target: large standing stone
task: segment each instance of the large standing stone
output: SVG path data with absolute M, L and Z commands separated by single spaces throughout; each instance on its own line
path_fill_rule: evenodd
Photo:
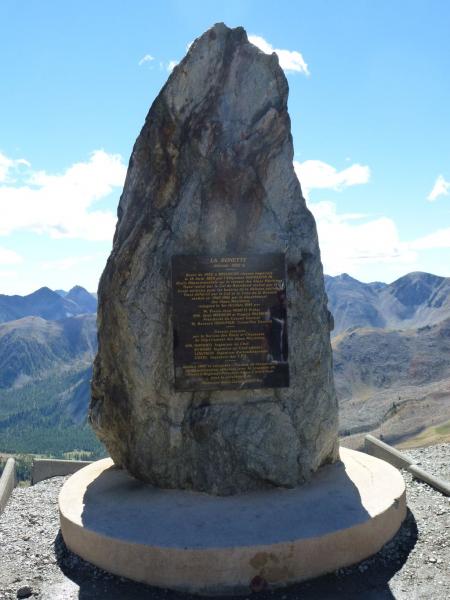
M 90 419 L 101 440 L 105 443 L 114 461 L 136 477 L 166 488 L 190 488 L 218 494 L 228 494 L 271 486 L 295 486 L 307 480 L 320 465 L 337 459 L 337 405 L 333 381 L 327 305 L 314 218 L 306 207 L 293 167 L 293 150 L 287 106 L 288 84 L 275 54 L 268 56 L 249 43 L 245 31 L 218 24 L 195 41 L 153 104 L 134 147 L 118 212 L 118 221 L 113 248 L 99 285 L 99 351 L 95 362 Z M 171 256 L 235 254 L 286 253 L 290 388 L 189 392 L 174 392 L 171 285 Z

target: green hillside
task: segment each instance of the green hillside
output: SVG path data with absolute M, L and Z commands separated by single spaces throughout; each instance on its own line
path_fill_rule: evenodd
M 34 381 L 19 388 L 0 390 L 0 452 L 15 454 L 30 453 L 61 457 L 66 453 L 76 450 L 89 451 L 93 457 L 105 456 L 105 451 L 86 421 L 87 407 L 89 396 L 90 367 L 82 370 L 75 370 L 58 375 L 54 373 L 49 377 Z

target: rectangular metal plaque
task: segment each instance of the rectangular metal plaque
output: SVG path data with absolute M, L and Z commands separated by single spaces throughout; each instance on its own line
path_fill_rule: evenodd
M 285 273 L 285 259 L 283 254 L 263 254 L 247 256 L 173 256 L 172 262 L 175 389 L 181 391 L 288 387 L 289 382 Z

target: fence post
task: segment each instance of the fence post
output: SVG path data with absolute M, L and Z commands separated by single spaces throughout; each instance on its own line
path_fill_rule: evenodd
M 0 480 L 0 514 L 2 513 L 12 492 L 15 487 L 17 483 L 16 472 L 16 467 L 14 458 L 10 457 L 7 460 L 2 474 Z

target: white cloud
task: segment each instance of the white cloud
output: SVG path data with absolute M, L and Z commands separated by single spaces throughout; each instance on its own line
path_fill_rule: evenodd
M 331 189 L 339 191 L 347 187 L 368 183 L 371 174 L 369 167 L 356 163 L 340 171 L 328 164 L 319 160 L 308 160 L 301 163 L 294 160 L 294 168 L 301 184 L 303 193 L 306 198 L 309 196 L 309 192 L 314 189 Z
M 4 279 L 16 279 L 17 277 L 17 272 L 8 270 L 10 271 L 0 271 L 0 279 L 4 284 Z M 4 291 L 4 287 L 2 284 L 2 289 L 0 290 L 0 294 L 9 293 Z M 13 291 L 12 293 L 18 293 L 14 291 Z
M 98 258 L 98 255 L 85 255 L 81 256 L 67 257 L 59 259 L 49 261 L 45 261 L 40 264 L 40 268 L 47 271 L 66 271 L 83 264 L 91 263 Z
M 450 248 L 450 228 L 444 228 L 431 233 L 418 239 L 410 243 L 412 248 L 425 250 L 437 248 Z
M 6 248 L 0 247 L 0 264 L 4 265 L 17 264 L 23 261 L 21 256 L 15 252 L 11 250 Z
M 438 249 L 450 249 L 450 227 L 442 229 L 412 241 L 402 241 L 396 224 L 392 219 L 385 216 L 370 218 L 366 215 L 350 213 L 339 213 L 335 203 L 325 201 L 314 203 L 309 201 L 308 206 L 313 213 L 316 221 L 324 270 L 327 274 L 336 275 L 345 272 L 363 280 L 373 280 L 374 276 L 368 276 L 369 273 L 377 272 L 376 278 L 386 281 L 391 274 L 395 279 L 408 271 L 429 269 L 425 253 L 429 250 Z
M 278 56 L 280 65 L 286 72 L 299 72 L 308 75 L 310 74 L 307 63 L 305 61 L 301 53 L 297 51 L 293 51 L 275 48 L 261 36 L 253 35 L 249 35 L 248 38 L 250 42 L 256 46 L 262 51 L 267 54 L 272 54 L 274 51 Z
M 383 216 L 376 219 L 366 220 L 363 215 L 355 214 L 339 214 L 333 202 L 324 201 L 308 205 L 316 219 L 323 265 L 326 273 L 333 275 L 345 272 L 356 273 L 360 270 L 364 271 L 366 265 L 380 263 L 396 263 L 413 264 L 417 258 L 417 254 L 408 244 L 401 242 L 395 222 L 391 219 Z
M 172 71 L 178 63 L 178 61 L 172 60 L 167 64 L 167 68 L 166 66 L 168 72 L 171 73 Z
M 153 56 L 149 54 L 146 54 L 139 60 L 138 65 L 140 66 L 144 65 L 146 63 L 150 62 L 154 60 L 154 58 Z
M 95 202 L 107 197 L 112 191 L 123 186 L 126 170 L 120 155 L 109 154 L 102 150 L 98 150 L 92 153 L 88 161 L 76 163 L 60 174 L 55 175 L 42 171 L 32 172 L 23 185 L 0 185 L 0 235 L 7 235 L 20 229 L 48 235 L 54 238 L 66 237 L 93 240 L 110 240 L 113 234 L 116 218 L 111 211 L 91 209 Z
M 24 159 L 11 159 L 2 153 L 0 151 L 0 183 L 7 182 L 11 180 L 10 176 L 12 172 L 16 170 L 22 166 L 30 166 L 29 162 Z
M 439 175 L 436 180 L 433 188 L 427 198 L 429 202 L 436 200 L 440 196 L 449 195 L 450 191 L 450 181 L 446 181 L 442 175 Z

